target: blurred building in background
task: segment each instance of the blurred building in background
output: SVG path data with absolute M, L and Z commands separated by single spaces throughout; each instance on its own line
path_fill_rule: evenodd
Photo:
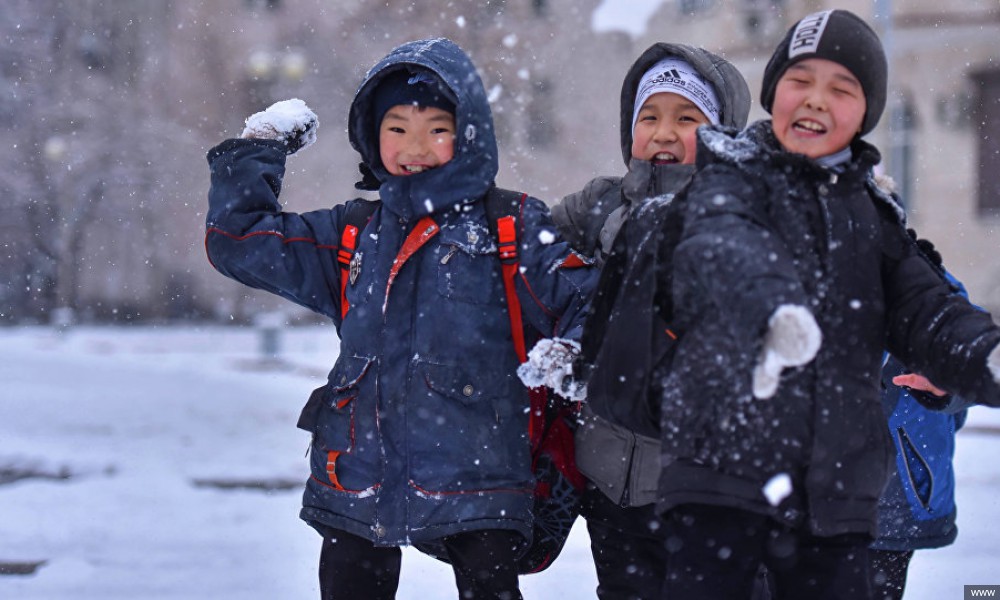
M 657 41 L 693 42 L 725 55 L 744 71 L 756 98 L 751 118 L 767 117 L 755 103 L 762 73 L 773 47 L 791 24 L 809 12 L 836 7 L 854 10 L 879 29 L 891 58 L 890 106 L 871 140 L 883 150 L 884 166 L 903 193 L 913 226 L 942 250 L 948 267 L 967 284 L 975 301 L 1000 313 L 1000 177 L 1000 89 L 1000 10 L 995 0 L 932 1 L 698 0 L 251 0 L 127 2 L 112 0 L 7 0 L 0 18 L 0 128 L 3 132 L 0 177 L 0 323 L 206 319 L 249 321 L 258 313 L 288 304 L 251 291 L 216 274 L 204 257 L 203 236 L 208 174 L 204 153 L 223 138 L 237 136 L 246 117 L 279 99 L 301 97 L 320 115 L 319 142 L 289 161 L 282 199 L 289 210 L 303 211 L 354 198 L 358 158 L 346 139 L 347 105 L 366 69 L 395 45 L 411 39 L 443 36 L 457 41 L 477 63 L 492 102 L 501 150 L 500 185 L 527 191 L 552 203 L 598 174 L 624 173 L 619 143 L 619 92 L 624 71 L 644 48 Z

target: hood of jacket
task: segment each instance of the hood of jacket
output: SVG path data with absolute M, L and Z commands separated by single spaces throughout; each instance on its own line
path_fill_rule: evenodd
M 445 38 L 411 41 L 396 48 L 369 70 L 356 93 L 350 109 L 348 126 L 350 142 L 380 182 L 379 194 L 387 209 L 407 219 L 455 209 L 480 199 L 493 183 L 498 171 L 498 151 L 491 112 L 484 86 L 471 60 L 457 44 Z M 456 130 L 453 159 L 441 166 L 416 175 L 394 176 L 388 173 L 380 158 L 378 128 L 379 124 L 375 122 L 373 95 L 378 85 L 389 73 L 415 66 L 431 70 L 446 84 L 456 106 L 455 122 Z
M 620 132 L 622 155 L 627 167 L 631 161 L 632 131 L 632 122 L 636 94 L 640 80 L 648 69 L 661 60 L 671 56 L 681 58 L 690 64 L 707 80 L 712 84 L 721 104 L 721 115 L 720 124 L 729 127 L 742 128 L 746 125 L 751 101 L 750 91 L 744 78 L 734 66 L 723 58 L 704 49 L 684 44 L 664 43 L 660 42 L 651 46 L 639 56 L 630 68 L 623 82 L 620 101 L 621 111 Z

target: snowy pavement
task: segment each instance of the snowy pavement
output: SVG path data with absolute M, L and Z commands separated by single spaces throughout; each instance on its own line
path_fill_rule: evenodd
M 78 328 L 60 334 L 48 328 L 0 328 L 0 572 L 19 570 L 33 573 L 0 575 L 0 599 L 149 600 L 318 599 L 315 571 L 319 537 L 297 518 L 301 484 L 307 470 L 307 434 L 295 428 L 298 412 L 309 391 L 322 384 L 339 347 L 332 327 L 308 327 L 285 330 L 280 363 L 261 360 L 258 333 L 245 328 Z M 947 549 L 918 552 L 911 566 L 908 600 L 963 598 L 963 584 L 1000 584 L 1000 547 L 992 527 L 1000 518 L 1000 411 L 974 409 L 958 444 L 959 541 Z M 562 556 L 550 570 L 521 579 L 524 598 L 594 598 L 596 582 L 583 523 L 579 521 Z M 405 553 L 399 599 L 455 598 L 450 568 L 409 549 Z

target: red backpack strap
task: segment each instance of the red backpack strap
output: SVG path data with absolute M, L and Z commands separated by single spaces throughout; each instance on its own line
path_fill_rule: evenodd
M 514 348 L 520 363 L 527 362 L 526 346 L 520 302 L 516 293 L 515 280 L 519 270 L 519 263 L 516 216 L 504 216 L 497 219 L 497 239 L 503 279 Z
M 494 186 L 488 192 L 486 202 L 486 211 L 490 227 L 497 242 L 514 349 L 519 361 L 523 363 L 527 361 L 525 330 L 520 302 L 516 292 L 515 282 L 520 270 L 519 259 L 518 221 L 522 205 L 528 194 L 498 188 Z M 530 406 L 529 429 L 529 438 L 533 456 L 540 447 L 545 426 L 545 412 L 548 401 L 547 392 L 543 386 L 528 389 Z
M 381 203 L 377 200 L 367 200 L 358 198 L 348 202 L 343 215 L 343 227 L 341 231 L 337 258 L 340 265 L 340 284 L 341 318 L 345 318 L 349 309 L 349 303 L 346 297 L 346 288 L 350 278 L 351 264 L 353 260 L 357 246 L 357 237 L 367 224 L 375 210 Z
M 356 248 L 356 240 L 358 232 L 358 227 L 354 225 L 346 225 L 341 233 L 338 255 L 338 261 L 341 265 L 340 286 L 341 308 L 341 315 L 344 319 L 349 309 L 349 304 L 346 297 L 346 288 L 350 275 L 350 264 L 353 258 Z

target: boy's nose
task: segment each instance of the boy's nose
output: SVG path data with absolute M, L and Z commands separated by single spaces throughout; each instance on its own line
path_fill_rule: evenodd
M 678 138 L 676 128 L 668 124 L 664 124 L 657 127 L 654 137 L 655 141 L 664 143 L 676 141 Z
M 825 112 L 827 104 L 825 96 L 821 92 L 817 92 L 813 92 L 807 95 L 805 101 L 806 106 L 812 109 Z
M 428 145 L 426 144 L 424 140 L 417 138 L 411 138 L 405 146 L 405 152 L 413 158 L 420 158 L 424 156 L 428 153 L 429 149 Z

